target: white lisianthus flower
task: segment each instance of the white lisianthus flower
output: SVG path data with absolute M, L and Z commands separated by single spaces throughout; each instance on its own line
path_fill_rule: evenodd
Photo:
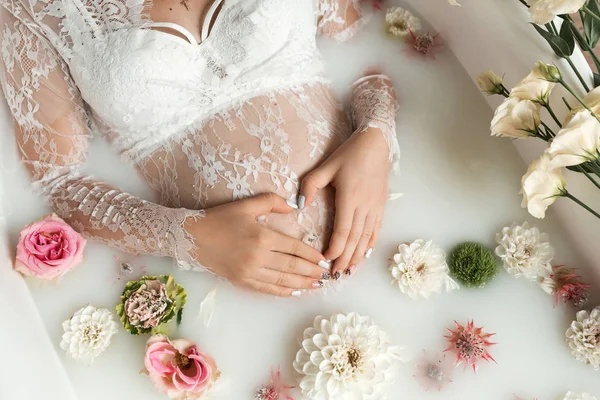
M 81 360 L 87 364 L 91 364 L 97 356 L 104 352 L 110 344 L 112 336 L 117 332 L 118 325 L 113 318 L 113 314 L 108 310 L 104 308 L 97 308 L 89 305 L 75 312 L 73 317 L 63 322 L 64 333 L 60 345 L 62 349 L 66 351 L 68 355 L 77 360 Z
M 387 10 L 385 18 L 386 30 L 388 33 L 394 36 L 405 37 L 409 36 L 411 31 L 414 33 L 421 29 L 421 21 L 407 10 L 400 7 L 392 7 Z
M 459 288 L 458 284 L 449 276 L 449 270 L 446 260 L 446 256 L 443 250 L 434 246 L 432 241 L 426 242 L 419 239 L 409 244 L 402 244 L 398 246 L 398 251 L 390 260 L 389 268 L 393 278 L 392 283 L 397 284 L 402 293 L 409 295 L 412 299 L 416 299 L 420 297 L 427 298 L 433 293 L 449 292 Z
M 533 132 L 536 132 L 540 122 L 540 106 L 529 100 L 523 100 L 509 96 L 496 110 L 494 116 L 491 122 L 491 134 L 494 136 L 500 136 L 514 138 L 525 138 L 533 135 Z
M 560 169 L 549 169 L 550 156 L 545 152 L 541 158 L 533 162 L 529 167 L 527 172 L 522 179 L 522 188 L 521 193 L 523 196 L 522 207 L 527 208 L 530 214 L 537 218 L 544 218 L 546 209 L 555 202 L 558 197 L 562 196 L 565 191 L 566 183 Z
M 557 15 L 570 14 L 577 12 L 585 4 L 586 0 L 529 0 L 529 9 L 531 21 L 537 24 L 545 24 L 551 22 Z
M 489 95 L 497 94 L 501 94 L 503 91 L 503 78 L 497 75 L 490 69 L 489 69 L 477 77 L 477 83 L 481 91 Z
M 573 321 L 566 332 L 566 342 L 572 352 L 572 355 L 579 361 L 591 366 L 596 370 L 600 369 L 600 307 L 597 307 L 590 312 L 584 310 L 580 311 L 576 314 L 576 320 Z
M 587 111 L 582 111 L 573 117 L 569 124 L 560 131 L 553 140 L 548 150 L 548 154 L 550 157 L 549 168 L 553 169 L 568 166 L 578 165 L 587 161 L 592 161 L 600 158 L 600 122 Z
M 448 3 L 453 6 L 462 6 L 455 0 L 448 0 Z
M 335 314 L 327 319 L 320 316 L 315 319 L 313 326 L 304 330 L 302 343 L 293 364 L 294 368 L 302 377 L 298 385 L 306 397 L 315 400 L 374 400 L 386 398 L 385 393 L 395 374 L 395 365 L 400 361 L 405 361 L 401 348 L 391 344 L 388 335 L 369 318 L 355 313 L 348 314 Z
M 524 100 L 530 100 L 537 103 L 543 104 L 547 103 L 550 92 L 555 85 L 555 81 L 550 81 L 554 73 L 550 72 L 551 68 L 557 70 L 557 68 L 553 66 L 549 66 L 541 62 L 538 62 L 531 72 L 524 78 L 514 86 L 510 93 L 510 97 L 515 97 Z
M 578 393 L 573 392 L 569 391 L 565 396 L 563 400 L 596 400 L 596 397 L 593 396 L 587 393 L 578 394 Z
M 544 233 L 540 233 L 539 229 L 531 226 L 526 222 L 521 225 L 514 223 L 509 227 L 504 227 L 501 233 L 496 234 L 496 241 L 498 245 L 495 250 L 496 255 L 501 259 L 506 270 L 513 276 L 518 278 L 522 276 L 534 282 L 538 277 L 538 275 L 542 270 L 551 271 L 551 262 L 554 256 L 554 250 L 550 244 L 548 235 Z
M 600 87 L 596 87 L 584 96 L 582 100 L 587 106 L 596 116 L 600 117 Z M 573 108 L 569 113 L 565 119 L 563 123 L 563 127 L 566 127 L 570 123 L 574 116 L 581 112 L 585 111 L 588 112 L 584 106 L 579 104 L 578 106 Z

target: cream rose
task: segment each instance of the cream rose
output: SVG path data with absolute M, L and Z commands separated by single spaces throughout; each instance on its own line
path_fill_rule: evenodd
M 568 166 L 576 165 L 599 158 L 600 144 L 600 122 L 586 110 L 575 115 L 568 125 L 561 130 L 552 141 L 548 153 L 550 157 L 549 168 L 553 169 Z
M 542 104 L 547 103 L 550 92 L 556 83 L 547 80 L 550 78 L 549 73 L 549 66 L 539 61 L 527 76 L 514 86 L 510 93 L 510 97 L 515 97 L 524 100 L 528 100 Z
M 529 9 L 531 21 L 537 24 L 545 24 L 550 22 L 558 15 L 575 13 L 582 8 L 586 1 L 587 0 L 529 0 Z
M 515 138 L 525 138 L 532 135 L 536 132 L 540 122 L 540 106 L 529 100 L 523 100 L 509 96 L 497 109 L 491 123 L 491 134 L 494 136 L 501 136 Z
M 544 218 L 546 209 L 555 202 L 557 198 L 561 196 L 565 190 L 566 183 L 561 173 L 560 169 L 553 169 L 549 168 L 550 156 L 545 152 L 541 158 L 533 162 L 529 167 L 527 172 L 522 179 L 522 188 L 521 193 L 523 197 L 522 207 L 527 208 L 530 214 L 537 218 Z

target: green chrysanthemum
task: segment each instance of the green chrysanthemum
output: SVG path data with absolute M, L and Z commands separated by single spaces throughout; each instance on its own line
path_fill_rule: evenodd
M 121 303 L 116 306 L 116 310 L 124 327 L 133 335 L 154 333 L 159 333 L 162 326 L 177 316 L 177 323 L 180 322 L 186 299 L 186 293 L 184 288 L 175 282 L 174 278 L 168 274 L 159 276 L 145 276 L 136 281 L 131 281 L 127 283 L 121 296 Z
M 469 242 L 465 242 L 454 248 L 450 254 L 449 261 L 449 268 L 453 276 L 467 287 L 480 288 L 484 286 L 495 277 L 498 267 L 493 253 L 482 245 L 478 243 Z

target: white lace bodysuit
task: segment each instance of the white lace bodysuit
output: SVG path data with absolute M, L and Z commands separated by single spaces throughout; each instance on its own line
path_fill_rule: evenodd
M 198 267 L 191 255 L 196 239 L 184 232 L 185 219 L 202 217 L 203 209 L 265 192 L 274 192 L 288 199 L 297 195 L 300 179 L 333 152 L 351 133 L 359 134 L 368 127 L 380 129 L 390 146 L 389 158 L 395 163 L 399 152 L 395 134 L 395 96 L 389 78 L 379 74 L 361 78 L 352 88 L 350 119 L 332 95 L 316 43 L 317 33 L 343 40 L 351 36 L 363 22 L 357 0 L 224 0 L 207 37 L 200 44 L 183 27 L 149 20 L 149 0 L 0 0 L 2 87 L 14 118 L 18 148 L 33 177 L 35 187 L 47 195 L 55 212 L 88 237 L 129 252 L 175 257 L 183 267 Z M 139 199 L 82 173 L 89 137 L 93 134 L 104 135 L 124 158 L 134 164 L 159 197 L 155 202 Z M 331 230 L 333 215 L 332 193 L 324 191 L 313 204 L 291 215 L 268 215 L 268 225 L 322 249 Z M 166 27 L 180 31 L 181 37 L 155 28 Z

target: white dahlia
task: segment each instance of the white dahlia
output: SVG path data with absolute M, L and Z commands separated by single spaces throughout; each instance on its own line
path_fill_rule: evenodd
M 372 400 L 385 398 L 384 390 L 392 380 L 395 364 L 402 359 L 400 347 L 391 345 L 387 334 L 383 331 L 368 317 L 363 317 L 356 313 L 334 314 L 329 320 L 320 316 L 315 319 L 314 326 L 306 329 L 303 335 L 302 347 L 297 353 L 294 365 L 295 370 L 302 375 L 299 385 L 304 395 L 314 400 Z
M 579 394 L 569 391 L 566 395 L 563 400 L 596 400 L 596 397 L 586 393 Z
M 421 29 L 421 24 L 420 19 L 411 14 L 409 11 L 399 7 L 392 7 L 387 10 L 385 20 L 386 29 L 389 34 L 400 37 L 408 37 L 411 32 L 415 33 Z
M 579 361 L 592 366 L 596 370 L 600 369 L 600 306 L 595 308 L 589 314 L 586 310 L 579 311 L 576 315 L 576 320 L 572 322 L 570 327 L 566 332 L 566 342 L 572 351 L 572 355 Z
M 397 284 L 402 293 L 409 295 L 412 299 L 416 299 L 420 297 L 428 298 L 430 294 L 435 293 L 447 292 L 459 288 L 458 284 L 449 276 L 449 270 L 446 260 L 446 256 L 443 250 L 434 246 L 432 241 L 425 242 L 424 240 L 418 239 L 412 243 L 399 245 L 397 253 L 390 259 L 389 269 L 393 277 L 392 283 Z
M 551 262 L 554 256 L 554 250 L 550 244 L 548 235 L 539 231 L 536 227 L 530 228 L 528 223 L 526 222 L 521 225 L 514 223 L 509 227 L 504 227 L 501 233 L 496 234 L 496 241 L 498 245 L 495 250 L 496 255 L 502 259 L 505 269 L 512 275 L 517 278 L 523 276 L 530 280 L 535 281 L 541 271 L 551 269 Z
M 90 365 L 95 358 L 106 350 L 110 344 L 111 338 L 117 331 L 118 324 L 114 321 L 112 312 L 104 308 L 97 308 L 89 305 L 75 312 L 73 317 L 63 322 L 64 333 L 60 345 L 62 349 L 66 351 L 68 355 L 77 360 L 81 360 Z

